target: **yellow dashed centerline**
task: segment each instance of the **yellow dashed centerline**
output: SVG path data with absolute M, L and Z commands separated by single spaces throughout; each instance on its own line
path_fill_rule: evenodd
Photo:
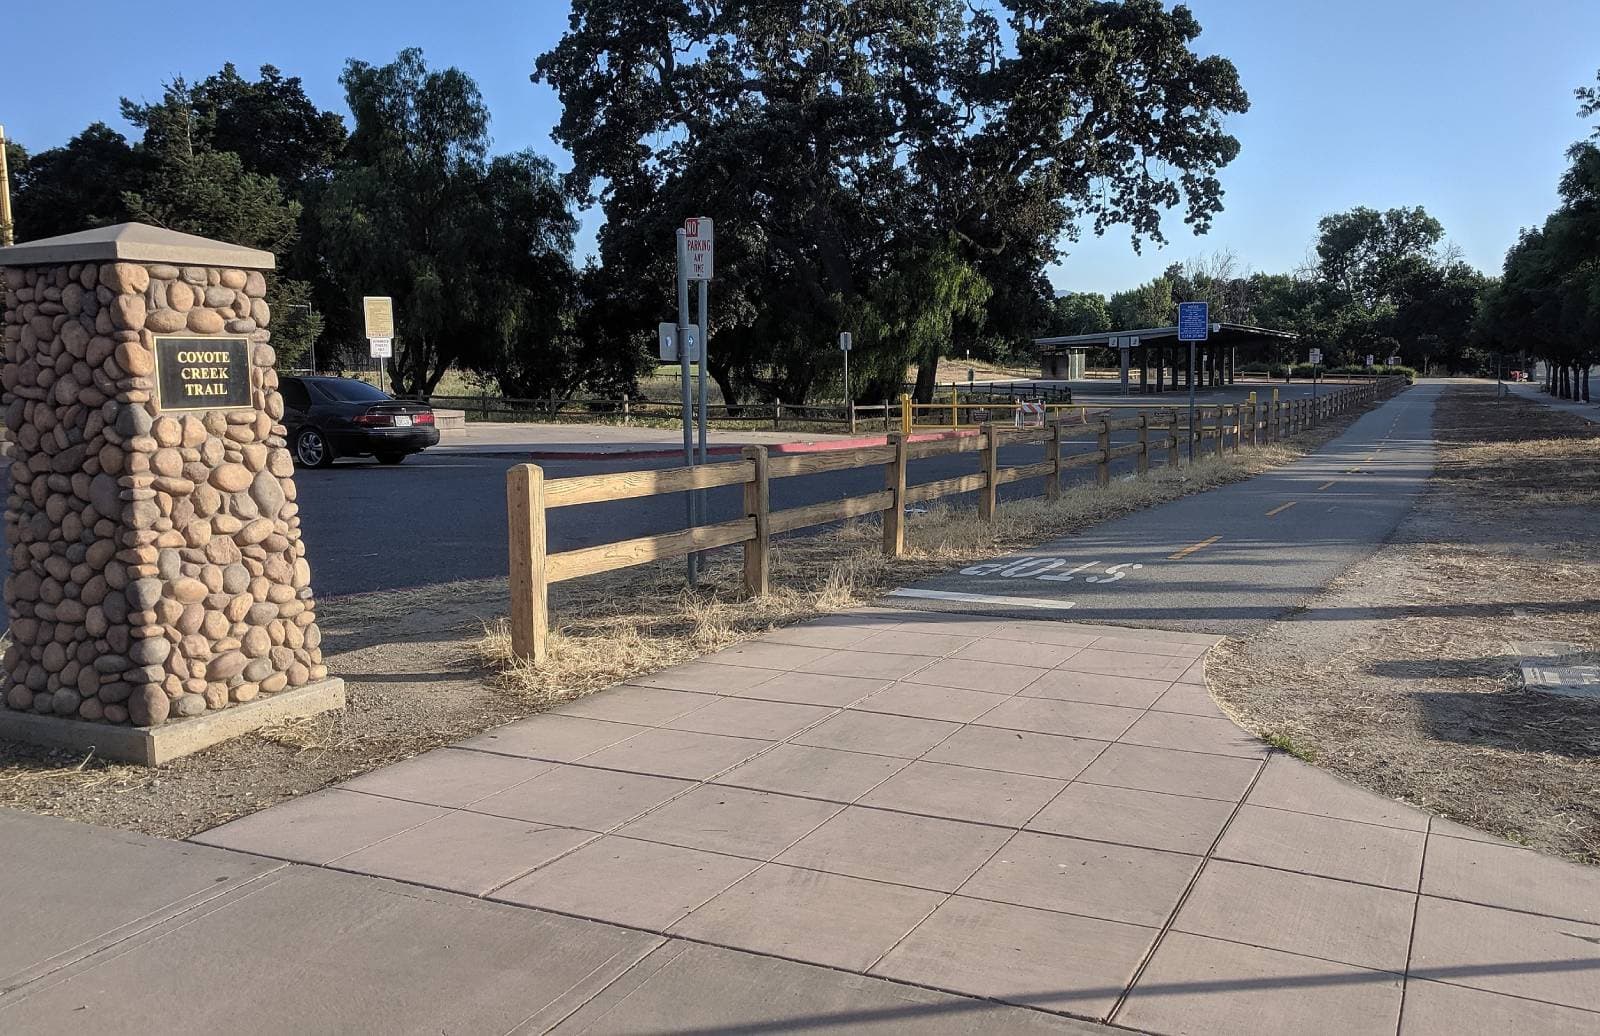
M 1266 517 L 1273 517 L 1295 505 L 1299 501 L 1290 501 L 1266 512 Z
M 1168 560 L 1181 560 L 1198 551 L 1222 539 L 1221 535 L 1215 535 L 1188 546 L 1168 556 Z

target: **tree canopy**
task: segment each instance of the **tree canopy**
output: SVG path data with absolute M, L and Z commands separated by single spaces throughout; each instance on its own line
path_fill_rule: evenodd
M 713 298 L 711 368 L 729 399 L 754 394 L 797 400 L 817 388 L 839 361 L 831 340 L 845 326 L 859 327 L 857 362 L 888 372 L 915 360 L 925 395 L 940 353 L 981 334 L 1023 340 L 1048 316 L 1049 296 L 1041 271 L 1084 223 L 1098 233 L 1122 224 L 1135 242 L 1163 239 L 1162 213 L 1173 208 L 1202 232 L 1222 204 L 1218 173 L 1238 152 L 1223 119 L 1248 107 L 1232 63 L 1190 49 L 1200 30 L 1190 11 L 1154 0 L 904 4 L 901 0 L 774 0 L 729 6 L 679 0 L 575 0 L 568 33 L 536 62 L 535 78 L 556 88 L 564 109 L 554 137 L 574 155 L 566 186 L 576 199 L 602 205 L 601 266 L 633 275 L 614 285 L 613 338 L 639 337 L 662 313 L 670 292 L 672 228 L 688 215 L 712 214 L 731 230 Z M 897 330 L 910 325 L 951 328 L 935 348 L 912 343 Z M 920 280 L 973 287 L 904 297 L 895 286 Z
M 473 80 L 457 69 L 429 70 L 419 49 L 408 49 L 382 67 L 352 59 L 341 78 L 355 123 L 346 149 L 320 202 L 317 221 L 322 246 L 350 296 L 386 293 L 395 299 L 398 337 L 389 369 L 398 392 L 430 394 L 454 365 L 503 377 L 503 388 L 521 392 L 568 390 L 582 375 L 573 357 L 555 355 L 569 336 L 575 279 L 569 258 L 575 224 L 548 161 L 528 151 L 489 159 L 489 113 Z M 550 355 L 528 355 L 536 345 L 557 346 Z
M 1475 329 L 1486 347 L 1502 353 L 1531 354 L 1547 361 L 1550 389 L 1562 396 L 1588 395 L 1588 369 L 1596 362 L 1600 331 L 1600 145 L 1600 125 L 1596 125 L 1588 139 L 1573 144 L 1566 153 L 1570 164 L 1558 184 L 1559 206 L 1538 228 L 1525 228 L 1506 256 L 1502 278 L 1487 294 Z M 1578 117 L 1586 119 L 1600 113 L 1600 86 L 1577 88 Z

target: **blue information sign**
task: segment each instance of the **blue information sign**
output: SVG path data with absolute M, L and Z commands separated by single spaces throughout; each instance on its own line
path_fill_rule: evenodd
M 1203 341 L 1208 339 L 1210 328 L 1208 302 L 1184 302 L 1179 304 L 1178 327 L 1178 340 L 1183 341 Z

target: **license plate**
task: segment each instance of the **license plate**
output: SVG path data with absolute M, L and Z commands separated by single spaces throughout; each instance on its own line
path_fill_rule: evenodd
M 413 423 L 413 418 L 409 415 L 398 415 L 394 417 L 394 422 L 397 427 L 410 427 Z

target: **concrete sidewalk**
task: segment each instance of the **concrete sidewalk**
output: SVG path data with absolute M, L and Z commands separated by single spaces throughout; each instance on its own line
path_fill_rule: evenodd
M 1593 1032 L 1600 1026 L 1600 873 L 1523 850 L 1372 795 L 1264 747 L 1221 716 L 1202 685 L 1206 635 L 869 608 L 816 620 L 647 677 L 218 828 L 181 847 L 16 815 L 0 816 L 0 862 L 29 892 L 0 901 L 11 946 L 0 962 L 0 1029 L 23 1032 L 262 1030 L 692 1032 L 796 1031 L 1093 1032 L 1098 1021 L 1156 1033 L 1332 1033 Z M 121 841 L 92 854 L 88 838 Z

